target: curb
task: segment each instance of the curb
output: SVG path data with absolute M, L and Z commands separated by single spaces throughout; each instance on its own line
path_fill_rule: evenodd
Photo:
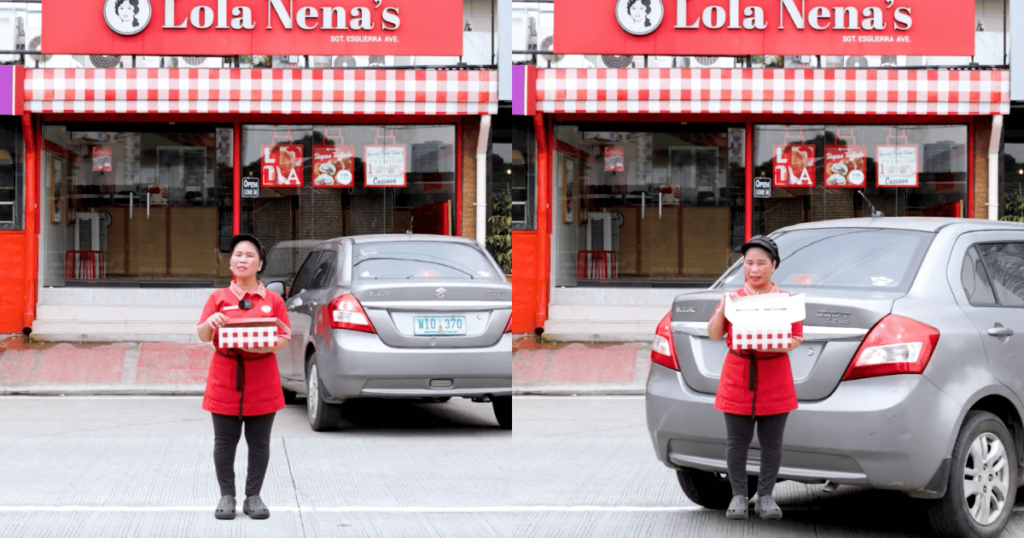
M 205 389 L 205 385 L 160 385 L 138 386 L 110 385 L 25 385 L 23 386 L 10 386 L 0 388 L 0 395 L 7 396 L 18 395 L 41 396 L 56 396 L 111 395 L 143 395 L 166 396 L 203 396 Z

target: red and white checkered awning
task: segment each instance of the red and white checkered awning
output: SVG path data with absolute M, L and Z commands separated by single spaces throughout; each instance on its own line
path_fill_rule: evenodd
M 25 110 L 34 113 L 199 113 L 444 115 L 480 115 L 497 113 L 497 71 L 375 70 L 281 69 L 30 69 L 25 74 Z
M 966 71 L 942 70 L 729 69 L 544 69 L 536 72 L 537 110 L 546 113 L 714 113 L 924 115 L 995 115 L 1010 113 L 1009 72 L 1005 70 Z

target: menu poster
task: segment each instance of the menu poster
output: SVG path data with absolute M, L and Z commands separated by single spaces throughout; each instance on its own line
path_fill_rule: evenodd
M 624 171 L 624 154 L 623 147 L 619 146 L 609 146 L 604 148 L 604 170 L 607 172 L 620 172 Z
M 877 145 L 877 167 L 878 187 L 919 187 L 918 168 L 918 145 Z
M 312 149 L 313 153 L 312 168 L 313 166 L 313 188 L 354 188 L 354 145 L 314 145 Z
M 365 145 L 364 152 L 366 187 L 406 187 L 406 145 Z
M 824 161 L 825 171 L 825 180 L 824 184 L 826 188 L 863 188 L 866 183 L 866 146 L 862 145 L 825 146 L 825 157 Z
M 792 144 L 790 145 L 773 145 L 773 186 L 786 188 L 801 187 L 814 187 L 816 183 L 815 176 L 815 145 Z
M 92 170 L 96 172 L 108 172 L 112 171 L 112 148 L 110 147 L 97 146 L 92 148 L 93 157 L 92 164 Z
M 278 145 L 261 145 L 261 186 L 275 188 L 299 188 L 303 186 L 303 146 L 294 144 L 282 144 Z

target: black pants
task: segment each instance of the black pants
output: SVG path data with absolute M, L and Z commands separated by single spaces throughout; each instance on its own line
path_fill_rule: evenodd
M 749 447 L 752 440 L 756 422 L 759 443 L 761 448 L 760 471 L 757 491 L 760 496 L 771 495 L 778 476 L 781 463 L 781 451 L 785 426 L 789 413 L 775 415 L 759 416 L 753 419 L 749 416 L 725 413 L 727 436 L 727 467 L 733 495 L 747 495 L 748 474 L 746 469 Z
M 240 420 L 237 416 L 223 415 L 212 413 L 215 437 L 214 459 L 221 495 L 236 495 L 234 465 L 237 446 L 242 434 L 243 424 L 245 428 L 245 435 L 248 448 L 248 465 L 245 492 L 246 496 L 258 495 L 261 490 L 269 462 L 269 448 L 271 431 L 275 413 L 256 416 L 247 416 Z

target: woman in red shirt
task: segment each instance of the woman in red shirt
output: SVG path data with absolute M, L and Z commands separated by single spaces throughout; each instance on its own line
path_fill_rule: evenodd
M 799 345 L 803 336 L 802 321 L 792 325 L 793 341 L 790 347 L 777 352 L 737 351 L 732 349 L 731 325 L 724 315 L 724 296 L 707 325 L 710 338 L 716 341 L 726 336 L 728 351 L 723 366 L 715 401 L 715 408 L 725 413 L 727 436 L 727 464 L 733 497 L 726 514 L 729 519 L 747 519 L 747 477 L 746 466 L 749 448 L 756 424 L 761 451 L 760 472 L 755 510 L 763 519 L 780 519 L 783 512 L 771 496 L 780 469 L 782 441 L 788 413 L 797 408 L 797 400 L 788 352 Z M 778 247 L 769 237 L 758 235 L 742 246 L 745 287 L 732 293 L 734 298 L 767 293 L 785 293 L 772 282 L 771 277 L 780 262 Z
M 229 287 L 213 292 L 206 303 L 197 328 L 201 341 L 213 343 L 216 350 L 210 364 L 202 408 L 212 413 L 215 437 L 214 460 L 222 497 L 215 512 L 217 519 L 233 519 L 236 514 L 234 463 L 236 450 L 244 426 L 249 455 L 243 512 L 256 520 L 269 518 L 269 510 L 259 496 L 269 461 L 270 435 L 275 413 L 285 406 L 275 353 L 290 337 L 288 317 L 283 299 L 276 293 L 266 289 L 256 276 L 265 261 L 265 250 L 257 238 L 247 234 L 233 236 L 230 263 L 233 280 Z M 241 349 L 220 349 L 217 332 L 230 318 L 253 318 L 258 317 L 275 318 L 284 324 L 273 347 Z

